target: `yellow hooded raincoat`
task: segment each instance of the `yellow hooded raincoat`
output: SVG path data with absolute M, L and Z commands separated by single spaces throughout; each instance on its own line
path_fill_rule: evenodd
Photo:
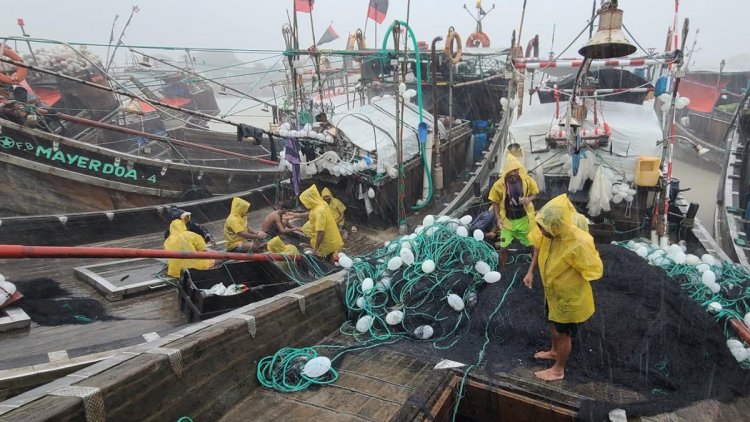
M 535 180 L 528 175 L 526 169 L 514 155 L 507 153 L 503 167 L 502 174 L 494 184 L 490 190 L 489 197 L 490 201 L 499 205 L 499 215 L 501 219 L 506 219 L 505 204 L 505 196 L 506 192 L 505 183 L 505 176 L 510 172 L 514 170 L 519 170 L 519 176 L 522 182 L 524 196 L 529 196 L 538 194 L 539 190 Z M 525 208 L 530 224 L 534 221 L 534 204 L 530 202 Z
M 247 218 L 251 205 L 248 201 L 238 197 L 234 197 L 232 201 L 230 213 L 224 225 L 224 239 L 226 242 L 226 250 L 231 250 L 241 244 L 244 240 L 239 234 L 240 232 L 247 231 Z
M 309 220 L 315 232 L 324 232 L 324 236 L 323 243 L 319 246 L 314 244 L 317 233 L 311 237 L 311 241 L 314 247 L 318 246 L 318 253 L 322 256 L 326 256 L 332 253 L 338 252 L 344 244 L 338 229 L 335 219 L 331 210 L 321 196 L 316 186 L 312 186 L 300 194 L 300 201 L 306 208 L 310 210 L 309 216 Z
M 560 323 L 578 323 L 586 321 L 594 312 L 594 302 L 590 282 L 600 279 L 603 273 L 603 264 L 595 247 L 593 239 L 590 235 L 576 226 L 574 219 L 574 209 L 566 195 L 562 194 L 548 202 L 535 216 L 535 222 L 553 237 L 547 239 L 535 225 L 528 238 L 539 251 L 538 264 L 544 288 L 545 299 L 549 308 L 549 320 Z
M 193 252 L 206 250 L 206 244 L 203 238 L 199 235 L 193 232 L 188 231 L 184 222 L 179 219 L 175 219 L 170 225 L 170 234 L 164 242 L 164 249 L 170 251 Z M 179 278 L 181 274 L 181 270 L 185 268 L 206 269 L 213 267 L 213 260 L 207 259 L 182 259 L 170 258 L 168 261 L 168 275 L 172 277 Z
M 285 244 L 279 236 L 277 236 L 268 241 L 267 246 L 268 252 L 272 253 L 292 255 L 299 255 L 299 250 L 295 245 L 291 244 Z
M 346 206 L 341 201 L 334 197 L 333 197 L 332 193 L 328 188 L 324 188 L 321 195 L 324 199 L 328 197 L 332 198 L 328 204 L 331 210 L 336 222 L 339 227 L 343 226 L 345 221 L 344 214 L 346 210 Z

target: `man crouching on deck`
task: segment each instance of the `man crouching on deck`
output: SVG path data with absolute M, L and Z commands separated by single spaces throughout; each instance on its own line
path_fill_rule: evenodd
M 564 378 L 565 365 L 571 351 L 572 339 L 577 333 L 578 325 L 589 319 L 594 314 L 594 302 L 590 282 L 601 278 L 603 273 L 603 265 L 592 237 L 574 224 L 575 210 L 566 195 L 562 194 L 548 202 L 535 216 L 536 227 L 530 232 L 529 239 L 534 246 L 532 261 L 528 271 L 522 282 L 531 289 L 534 279 L 534 269 L 538 263 L 544 289 L 547 316 L 551 333 L 551 350 L 536 353 L 534 358 L 555 360 L 553 367 L 534 373 L 538 378 L 548 381 L 560 380 Z

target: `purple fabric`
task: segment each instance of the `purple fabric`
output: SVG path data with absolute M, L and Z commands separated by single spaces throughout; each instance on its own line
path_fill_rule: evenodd
M 300 173 L 300 165 L 299 144 L 297 140 L 293 138 L 285 138 L 285 160 L 292 165 L 292 180 L 294 191 L 297 196 L 301 193 L 300 182 L 301 178 Z

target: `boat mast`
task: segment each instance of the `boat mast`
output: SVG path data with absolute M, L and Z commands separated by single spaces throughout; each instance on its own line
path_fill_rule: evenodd
M 122 30 L 111 56 L 109 57 L 107 65 L 105 71 L 108 72 L 112 64 L 118 48 L 121 43 L 126 30 L 131 22 L 134 15 L 136 13 L 140 10 L 138 6 L 132 6 L 131 13 L 125 25 Z

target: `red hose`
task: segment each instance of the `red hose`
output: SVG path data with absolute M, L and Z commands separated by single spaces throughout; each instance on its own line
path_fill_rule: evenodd
M 187 252 L 147 249 L 100 247 L 65 247 L 10 245 L 0 245 L 0 259 L 39 258 L 170 258 L 193 259 L 223 259 L 243 261 L 265 261 L 269 260 L 282 261 L 289 259 L 301 261 L 301 255 L 291 256 L 280 254 L 257 254 L 207 251 L 201 252 Z
M 737 334 L 745 343 L 750 345 L 750 331 L 741 320 L 735 318 L 731 318 L 730 323 L 734 329 Z

